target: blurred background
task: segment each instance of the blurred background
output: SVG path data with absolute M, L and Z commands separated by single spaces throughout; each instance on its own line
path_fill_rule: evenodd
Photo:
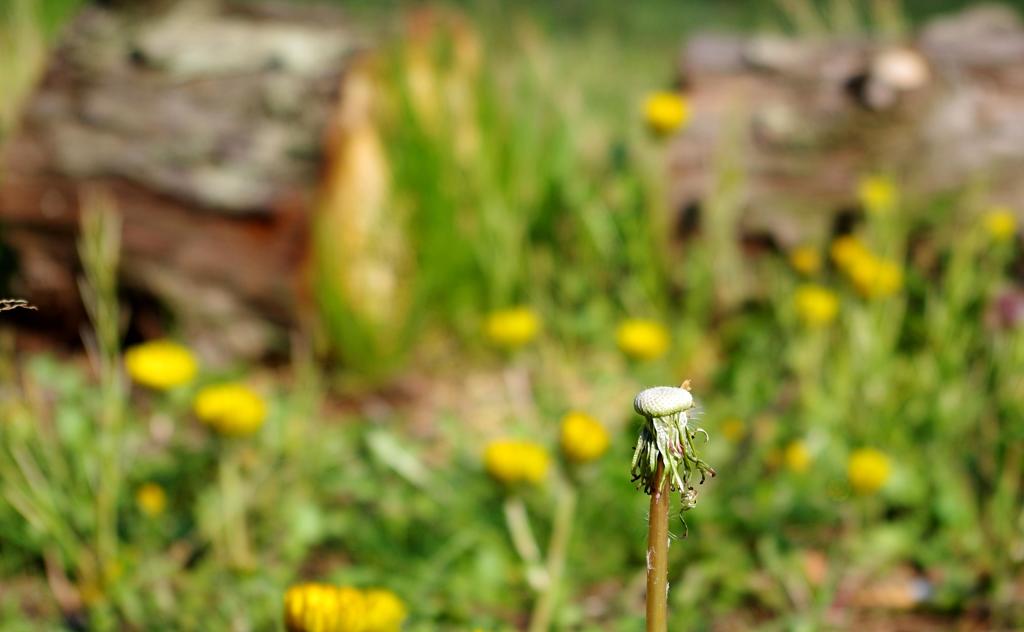
M 0 0 L 0 630 L 642 631 L 648 498 L 629 478 L 640 422 L 631 401 L 642 387 L 691 381 L 701 450 L 718 475 L 697 488 L 696 506 L 673 499 L 669 609 L 671 630 L 1008 630 L 1024 628 L 1024 122 L 1024 2 L 889 0 L 442 2 L 139 0 Z

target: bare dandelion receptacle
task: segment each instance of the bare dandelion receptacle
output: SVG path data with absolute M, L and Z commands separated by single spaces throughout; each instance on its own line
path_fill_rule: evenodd
M 683 387 L 657 386 L 641 391 L 634 400 L 634 410 L 647 420 L 640 432 L 631 465 L 633 480 L 643 487 L 646 493 L 651 494 L 661 482 L 656 475 L 659 456 L 664 463 L 664 476 L 669 476 L 672 489 L 695 498 L 695 492 L 691 494 L 690 479 L 694 473 L 699 474 L 701 483 L 709 476 L 715 476 L 715 471 L 698 456 L 694 442 L 698 434 L 707 434 L 703 429 L 689 427 L 695 402 L 685 383 Z

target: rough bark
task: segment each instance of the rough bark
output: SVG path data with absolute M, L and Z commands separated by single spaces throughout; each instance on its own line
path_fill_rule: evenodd
M 741 168 L 741 228 L 745 236 L 768 237 L 783 247 L 824 237 L 841 211 L 857 210 L 856 187 L 861 175 L 881 172 L 895 176 L 909 200 L 982 182 L 992 202 L 1024 210 L 1024 48 L 1024 29 L 1018 16 L 1009 8 L 988 4 L 926 23 L 914 39 L 902 42 L 861 39 L 788 39 L 775 36 L 698 35 L 687 42 L 680 60 L 680 78 L 691 97 L 694 114 L 691 126 L 672 143 L 669 160 L 671 178 L 670 203 L 681 212 L 680 226 L 693 226 L 694 209 L 701 207 L 715 187 L 717 166 L 738 160 Z
M 300 320 L 309 229 L 331 127 L 341 115 L 342 92 L 360 44 L 336 12 L 296 7 L 188 1 L 107 8 L 89 5 L 66 29 L 12 138 L 6 144 L 0 169 L 0 236 L 17 253 L 19 271 L 14 290 L 39 306 L 38 319 L 54 319 L 74 330 L 83 317 L 76 289 L 76 235 L 83 189 L 97 188 L 109 193 L 124 219 L 122 284 L 128 293 L 148 297 L 177 316 L 188 337 L 215 352 L 255 356 L 266 351 L 284 329 Z

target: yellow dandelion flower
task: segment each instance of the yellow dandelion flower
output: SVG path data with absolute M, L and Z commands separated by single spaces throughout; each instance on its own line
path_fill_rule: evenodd
M 890 460 L 887 455 L 874 448 L 862 448 L 855 451 L 850 455 L 847 466 L 847 472 L 850 483 L 855 492 L 866 495 L 874 493 L 881 489 L 890 476 L 891 466 Z
M 136 504 L 142 513 L 150 517 L 155 517 L 163 513 L 167 504 L 167 499 L 165 491 L 160 485 L 151 482 L 144 484 L 137 489 L 135 496 Z
M 877 267 L 873 292 L 873 296 L 889 296 L 895 294 L 900 291 L 903 285 L 903 270 L 899 264 L 891 260 L 880 259 L 877 263 Z
M 306 583 L 293 586 L 286 591 L 284 598 L 284 621 L 287 632 L 398 632 L 407 614 L 405 604 L 390 591 L 379 589 L 363 591 L 350 587 L 340 587 L 317 583 Z
M 870 256 L 870 252 L 860 239 L 852 235 L 845 235 L 835 239 L 830 248 L 830 255 L 834 263 L 842 270 L 846 271 L 857 261 L 866 256 Z
M 199 391 L 194 402 L 194 410 L 198 418 L 220 434 L 238 436 L 250 434 L 258 430 L 264 421 L 267 413 L 266 403 L 260 395 L 244 384 L 236 383 L 225 383 L 205 387 Z
M 340 629 L 342 611 L 339 599 L 339 589 L 329 585 L 313 583 L 307 583 L 290 587 L 284 596 L 284 614 L 285 626 L 288 632 L 335 632 Z
M 660 136 L 665 136 L 673 133 L 686 125 L 690 117 L 690 110 L 689 103 L 683 95 L 677 92 L 664 91 L 653 93 L 647 98 L 644 108 L 645 119 L 649 128 L 656 134 Z
M 893 295 L 901 289 L 903 282 L 903 272 L 899 265 L 892 261 L 879 258 L 872 255 L 860 257 L 851 264 L 847 271 L 848 276 L 860 294 L 868 298 L 880 298 Z
M 785 449 L 783 455 L 783 459 L 788 469 L 792 472 L 800 474 L 807 471 L 811 463 L 811 455 L 804 441 L 796 440 L 788 444 Z
M 336 589 L 337 617 L 337 625 L 329 632 L 368 632 L 364 627 L 367 614 L 367 599 L 365 594 L 356 588 L 348 587 L 340 587 Z
M 804 275 L 811 276 L 817 274 L 821 269 L 822 265 L 821 256 L 818 250 L 812 246 L 804 245 L 795 248 L 790 251 L 788 257 L 791 266 L 798 272 Z
M 373 589 L 365 592 L 365 612 L 363 620 L 362 632 L 398 632 L 407 615 L 405 604 L 393 593 L 387 590 Z
M 869 295 L 873 286 L 876 275 L 877 265 L 877 260 L 872 256 L 865 256 L 859 258 L 852 262 L 846 271 L 847 275 L 852 283 L 861 294 L 865 296 Z
M 491 442 L 485 449 L 484 458 L 484 465 L 489 474 L 498 481 L 508 485 L 514 485 L 524 483 L 539 485 L 546 477 L 550 462 L 548 454 L 542 446 L 531 442 L 505 439 Z
M 1017 228 L 1017 223 L 1016 218 L 1012 211 L 1006 207 L 994 207 L 987 212 L 984 217 L 984 226 L 990 237 L 996 241 L 1009 241 L 1015 235 Z
M 496 346 L 507 349 L 515 349 L 528 343 L 536 337 L 540 327 L 539 318 L 533 310 L 527 307 L 517 307 L 496 311 L 488 315 L 484 324 L 484 332 L 489 341 Z
M 628 319 L 619 325 L 616 332 L 616 341 L 621 351 L 631 358 L 639 360 L 652 360 L 663 356 L 668 350 L 670 343 L 670 339 L 668 331 L 663 325 L 655 321 L 642 319 Z
M 893 181 L 888 177 L 877 175 L 863 177 L 858 186 L 858 198 L 863 208 L 870 214 L 882 214 L 891 212 L 895 208 L 897 201 L 897 189 Z
M 839 301 L 835 293 L 825 287 L 817 285 L 803 285 L 797 289 L 794 299 L 795 308 L 799 317 L 806 324 L 815 327 L 827 325 L 834 321 L 838 313 Z
M 720 427 L 722 435 L 731 443 L 737 443 L 742 440 L 746 433 L 746 426 L 742 420 L 737 418 L 730 418 L 722 422 Z
M 192 382 L 198 370 L 198 363 L 189 349 L 170 340 L 154 340 L 134 346 L 127 350 L 124 355 L 125 369 L 133 381 L 144 386 L 158 390 L 166 390 Z
M 585 463 L 598 459 L 607 451 L 610 441 L 608 432 L 602 424 L 593 417 L 583 412 L 573 411 L 564 416 L 561 427 L 560 440 L 562 450 L 568 460 L 577 463 Z

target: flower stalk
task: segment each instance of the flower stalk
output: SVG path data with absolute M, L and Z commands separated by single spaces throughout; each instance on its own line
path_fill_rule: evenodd
M 646 596 L 647 632 L 667 632 L 668 562 L 669 533 L 668 518 L 671 491 L 679 491 L 681 500 L 681 513 L 694 508 L 697 501 L 697 491 L 689 483 L 694 474 L 700 475 L 700 484 L 709 476 L 715 476 L 715 471 L 697 455 L 694 441 L 698 434 L 708 435 L 702 428 L 691 429 L 689 424 L 694 403 L 687 380 L 679 388 L 662 386 L 645 389 L 635 397 L 634 409 L 647 420 L 640 433 L 631 466 L 633 478 L 643 490 L 651 496 L 647 557 L 647 592 Z
M 539 547 L 531 529 L 525 505 L 521 497 L 515 494 L 510 494 L 505 500 L 503 507 L 507 526 L 513 545 L 526 567 L 527 580 L 532 589 L 539 591 L 543 590 L 549 585 L 549 577 L 541 556 Z
M 537 601 L 530 621 L 529 632 L 548 632 L 551 621 L 558 598 L 566 562 L 576 507 L 577 491 L 571 482 L 564 482 L 560 485 L 551 539 L 547 555 L 546 574 L 547 584 Z
M 647 632 L 667 632 L 668 560 L 669 537 L 668 532 L 670 497 L 670 483 L 668 477 L 664 477 L 664 464 L 659 457 L 656 475 L 662 481 L 651 495 L 649 519 L 646 585 L 646 606 Z
M 249 541 L 247 518 L 247 492 L 244 487 L 241 471 L 240 455 L 237 446 L 231 446 L 222 454 L 218 466 L 218 480 L 221 496 L 221 529 L 222 545 L 226 561 L 229 567 L 236 570 L 249 570 L 255 566 L 252 552 Z

